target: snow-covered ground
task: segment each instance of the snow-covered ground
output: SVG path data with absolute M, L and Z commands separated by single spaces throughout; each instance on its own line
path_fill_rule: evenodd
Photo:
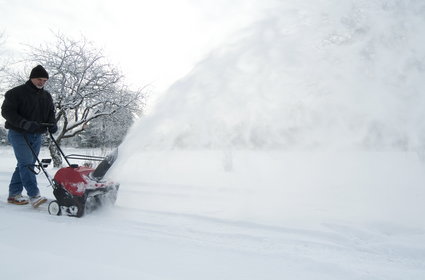
M 122 171 L 119 198 L 115 207 L 98 211 L 79 219 L 63 216 L 50 216 L 44 207 L 37 211 L 28 206 L 6 205 L 7 187 L 14 159 L 10 148 L 1 146 L 0 183 L 0 218 L 1 222 L 0 259 L 3 279 L 224 279 L 422 279 L 425 274 L 425 224 L 423 219 L 425 192 L 425 165 L 415 154 L 395 152 L 356 153 L 352 152 L 330 153 L 236 151 L 230 154 L 217 151 L 167 152 L 162 151 L 139 153 L 138 166 Z M 51 190 L 40 174 L 41 193 L 53 199 Z
M 44 208 L 39 210 L 6 204 L 8 182 L 14 165 L 13 153 L 9 147 L 0 146 L 0 263 L 2 279 L 196 279 L 259 279 L 338 280 L 343 279 L 422 280 L 425 276 L 425 156 L 425 141 L 423 79 L 425 55 L 423 35 L 425 4 L 420 1 L 349 0 L 341 1 L 289 1 L 278 1 L 263 19 L 251 24 L 195 66 L 192 72 L 171 87 L 133 128 L 120 148 L 118 159 L 108 175 L 121 184 L 116 207 L 96 212 L 79 219 L 61 216 L 49 216 Z M 39 176 L 42 193 L 52 199 L 52 191 Z

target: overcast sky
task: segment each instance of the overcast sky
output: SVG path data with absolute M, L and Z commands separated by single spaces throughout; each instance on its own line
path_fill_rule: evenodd
M 82 36 L 93 42 L 96 47 L 101 48 L 112 63 L 120 68 L 131 86 L 140 87 L 151 83 L 157 91 L 164 90 L 174 81 L 185 74 L 212 48 L 218 45 L 248 23 L 257 19 L 267 5 L 264 0 L 154 0 L 122 1 L 102 0 L 85 1 L 81 0 L 0 0 L 0 29 L 6 37 L 5 47 L 9 54 L 17 55 L 26 49 L 25 45 L 38 45 L 53 41 L 53 34 L 58 31 L 68 37 L 76 39 Z

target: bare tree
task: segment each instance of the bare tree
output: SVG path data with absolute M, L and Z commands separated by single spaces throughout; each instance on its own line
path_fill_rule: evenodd
M 6 41 L 5 34 L 6 33 L 2 32 L 0 34 L 0 78 L 3 80 L 3 77 L 6 72 L 6 64 L 7 66 L 6 60 L 7 60 L 4 54 L 3 47 Z M 2 92 L 2 86 L 3 82 L 4 81 L 0 81 L 0 89 Z
M 123 77 L 117 69 L 107 61 L 101 50 L 96 49 L 93 45 L 84 38 L 78 41 L 66 37 L 60 34 L 56 34 L 56 45 L 52 46 L 31 47 L 29 55 L 48 70 L 50 77 L 47 88 L 52 94 L 57 111 L 56 116 L 59 125 L 59 129 L 56 139 L 59 144 L 62 139 L 74 137 L 88 127 L 90 121 L 114 115 L 119 110 L 125 108 L 130 111 L 139 112 L 143 107 L 145 95 L 143 89 L 132 91 L 123 83 Z M 50 150 L 55 166 L 61 166 L 61 159 L 54 147 L 50 144 Z

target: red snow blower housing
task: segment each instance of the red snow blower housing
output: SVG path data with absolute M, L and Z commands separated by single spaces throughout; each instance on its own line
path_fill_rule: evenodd
M 52 215 L 60 215 L 64 214 L 69 216 L 80 217 L 104 205 L 112 205 L 116 202 L 119 184 L 105 179 L 104 176 L 116 159 L 118 153 L 117 149 L 105 157 L 90 156 L 73 154 L 69 155 L 65 155 L 50 132 L 49 134 L 51 139 L 66 162 L 68 166 L 59 169 L 52 180 L 45 169 L 51 161 L 51 159 L 45 159 L 39 160 L 34 153 L 38 164 L 36 167 L 44 173 L 53 189 L 53 193 L 56 199 L 50 202 L 48 206 L 48 212 Z M 100 161 L 99 165 L 95 168 L 70 164 L 69 159 L 93 161 Z

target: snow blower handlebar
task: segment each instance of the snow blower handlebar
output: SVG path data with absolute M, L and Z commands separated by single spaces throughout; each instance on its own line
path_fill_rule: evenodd
M 57 149 L 70 167 L 72 166 L 68 159 L 62 150 L 57 142 L 54 138 L 52 133 L 48 130 L 48 135 L 49 133 L 50 138 L 55 145 Z M 51 127 L 55 126 L 55 124 L 49 123 L 42 123 L 40 124 L 47 127 Z
M 82 160 L 101 161 L 105 159 L 105 157 L 94 156 L 75 154 L 65 155 L 64 153 L 50 131 L 48 131 L 50 137 L 52 141 L 55 145 L 62 156 L 65 160 L 67 162 L 68 166 L 73 166 L 67 159 Z M 51 127 L 55 126 L 55 124 L 49 123 L 42 123 L 40 124 L 46 127 Z
M 40 160 L 37 154 L 31 144 L 28 138 L 27 134 L 23 133 L 25 141 L 27 144 L 38 164 L 38 166 L 37 167 L 41 169 L 45 175 L 50 185 L 53 185 L 53 183 L 52 179 L 46 171 L 45 169 L 47 161 L 46 163 L 45 159 Z M 29 169 L 36 174 L 39 174 L 34 171 L 35 170 Z
M 93 156 L 75 154 L 65 155 L 64 153 L 50 131 L 48 131 L 50 137 L 53 142 L 67 163 L 69 167 L 74 167 L 77 165 L 72 165 L 67 159 L 85 160 L 100 161 L 100 163 L 97 167 L 92 174 L 92 177 L 98 180 L 102 179 L 115 161 L 118 155 L 118 149 L 116 149 L 109 154 L 105 157 Z M 47 127 L 51 127 L 56 124 L 44 123 L 41 124 Z

